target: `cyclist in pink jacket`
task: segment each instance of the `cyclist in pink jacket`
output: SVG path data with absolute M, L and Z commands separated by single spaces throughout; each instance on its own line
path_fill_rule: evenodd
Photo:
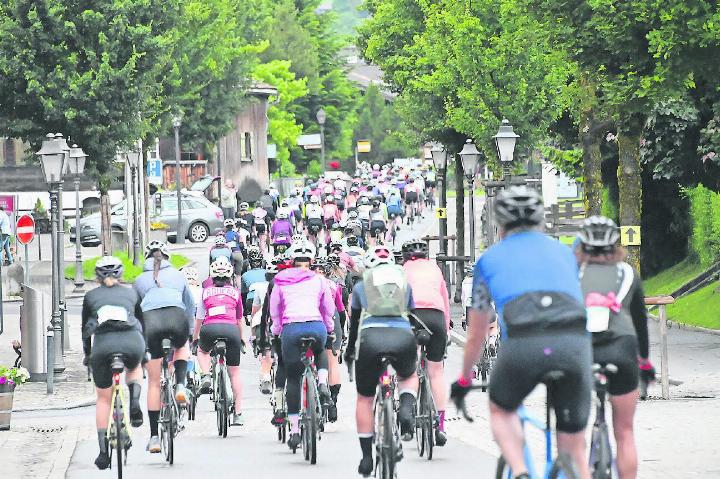
M 333 333 L 335 308 L 333 294 L 326 280 L 309 269 L 311 263 L 315 256 L 315 248 L 311 243 L 303 241 L 292 245 L 287 252 L 293 259 L 294 267 L 279 272 L 274 279 L 274 285 L 270 298 L 270 316 L 273 322 L 271 329 L 274 336 L 280 336 L 282 354 L 287 378 L 286 387 L 286 401 L 290 432 L 287 443 L 291 450 L 296 450 L 301 441 L 299 425 L 299 416 L 301 397 L 301 384 L 304 367 L 301 357 L 306 351 L 301 351 L 300 338 L 311 337 L 315 339 L 312 349 L 318 371 L 318 389 L 324 406 L 329 407 L 332 403 L 331 396 L 328 385 L 328 360 L 325 349 L 329 333 Z
M 428 259 L 428 244 L 421 240 L 410 240 L 403 244 L 402 249 L 404 260 L 403 268 L 413 291 L 413 296 L 415 304 L 415 314 L 423 324 L 431 333 L 430 341 L 427 347 L 427 366 L 432 392 L 438 412 L 439 420 L 438 427 L 435 432 L 435 441 L 438 446 L 443 446 L 447 440 L 444 428 L 445 413 L 447 402 L 447 386 L 444 376 L 443 360 L 445 355 L 450 324 L 450 314 L 449 297 L 444 277 L 441 271 L 435 262 Z

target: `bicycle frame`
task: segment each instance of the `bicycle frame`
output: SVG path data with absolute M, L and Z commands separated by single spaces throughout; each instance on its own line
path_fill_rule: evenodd
M 123 389 L 120 383 L 120 379 L 121 373 L 113 373 L 112 380 L 113 380 L 108 427 L 106 433 L 107 442 L 120 438 L 120 432 L 115 432 L 114 419 L 114 406 L 115 402 L 119 397 L 123 414 L 123 418 L 122 422 L 127 434 L 128 441 L 131 441 L 131 428 L 127 427 L 129 423 L 129 416 L 127 403 Z M 117 438 L 112 438 L 113 434 L 117 434 Z

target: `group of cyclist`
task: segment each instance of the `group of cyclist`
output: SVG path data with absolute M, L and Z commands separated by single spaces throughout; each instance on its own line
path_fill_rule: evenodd
M 225 230 L 214 239 L 209 255 L 209 276 L 201 280 L 193 267 L 181 272 L 170 266 L 167 245 L 153 241 L 147 245 L 144 270 L 130 289 L 120 284 L 123 263 L 112 257 L 102 257 L 95 267 L 100 286 L 86 294 L 82 314 L 84 348 L 97 388 L 96 420 L 100 453 L 94 463 L 102 470 L 110 465 L 106 435 L 110 399 L 110 355 L 122 352 L 130 395 L 130 420 L 134 428 L 144 424 L 140 398 L 143 366 L 148 372 L 147 412 L 150 425 L 149 453 L 160 452 L 159 430 L 161 341 L 171 339 L 176 402 L 182 406 L 188 399 L 186 384 L 188 359 L 195 353 L 201 375 L 200 393 L 211 392 L 211 354 L 216 341 L 222 337 L 235 406 L 230 425 L 243 426 L 240 359 L 248 343 L 260 361 L 260 388 L 276 406 L 270 423 L 289 425 L 288 445 L 293 451 L 301 445 L 300 417 L 304 363 L 302 346 L 311 338 L 319 395 L 330 422 L 338 420 L 337 403 L 341 388 L 340 358 L 355 366 L 357 429 L 362 457 L 357 471 L 364 476 L 372 475 L 374 430 L 373 399 L 381 372 L 381 358 L 389 358 L 398 379 L 398 420 L 403 440 L 413 438 L 418 386 L 418 330 L 429 332 L 425 366 L 436 410 L 434 439 L 437 446 L 446 445 L 445 418 L 448 396 L 443 367 L 451 321 L 448 293 L 442 271 L 429 256 L 428 244 L 415 238 L 394 249 L 390 233 L 419 214 L 434 195 L 434 176 L 430 170 L 410 170 L 362 164 L 353 179 L 321 180 L 292 190 L 286 199 L 267 194 L 274 204 L 241 204 L 235 218 L 225 219 Z M 558 448 L 572 456 L 582 478 L 589 478 L 584 435 L 590 409 L 593 361 L 615 363 L 619 371 L 610 379 L 620 478 L 634 478 L 637 470 L 633 423 L 639 375 L 652 380 L 655 372 L 649 360 L 646 315 L 639 276 L 624 261 L 624 251 L 618 245 L 618 229 L 610 219 L 595 217 L 586 220 L 573 250 L 542 234 L 544 210 L 541 197 L 532 189 L 514 186 L 496 197 L 495 213 L 503 239 L 484 253 L 474 267 L 467 317 L 469 329 L 461 376 L 450 388 L 452 399 L 460 405 L 469 390 L 479 352 L 490 335 L 502 334 L 502 347 L 489 384 L 491 430 L 516 478 L 529 478 L 523 456 L 523 437 L 516 411 L 526 397 L 550 370 L 564 373 L 554 386 L 553 402 L 557 418 Z

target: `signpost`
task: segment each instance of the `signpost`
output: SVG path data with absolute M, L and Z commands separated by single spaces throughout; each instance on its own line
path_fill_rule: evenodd
M 156 185 L 161 185 L 163 181 L 162 172 L 162 160 L 158 158 L 154 158 L 147 161 L 147 169 L 148 183 Z
M 641 230 L 640 226 L 621 226 L 621 244 L 624 246 L 641 246 Z
M 32 216 L 28 215 L 23 215 L 18 220 L 16 226 L 16 236 L 17 242 L 24 245 L 24 284 L 29 284 L 29 267 L 28 244 L 32 242 L 35 236 L 35 222 Z M 78 240 L 76 236 L 76 241 Z
M 439 219 L 443 219 L 447 218 L 447 213 L 446 208 L 436 208 L 436 218 Z

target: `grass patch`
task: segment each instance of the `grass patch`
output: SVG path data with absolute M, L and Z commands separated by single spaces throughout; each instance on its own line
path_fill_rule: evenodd
M 686 259 L 671 267 L 644 281 L 644 288 L 646 296 L 666 295 L 671 293 L 696 276 L 703 272 L 704 268 L 697 261 L 687 258 Z
M 687 296 L 681 298 L 675 303 L 667 307 L 667 312 L 669 319 L 681 323 L 713 329 L 720 329 L 720 292 L 716 292 L 717 283 L 713 283 Z
M 143 271 L 142 263 L 137 266 L 133 265 L 132 260 L 127 254 L 122 253 L 114 255 L 122 261 L 124 268 L 122 280 L 127 283 L 132 283 Z M 95 280 L 95 266 L 100 257 L 94 257 L 83 261 L 82 266 L 84 280 Z M 175 254 L 171 254 L 169 261 L 173 267 L 180 268 L 190 263 L 190 259 L 182 255 Z M 65 278 L 71 280 L 75 278 L 75 264 L 65 267 Z
M 456 198 L 457 194 L 457 190 L 447 190 L 447 198 Z M 484 196 L 485 194 L 484 189 L 480 188 L 476 188 L 475 192 L 475 196 Z M 467 190 L 464 195 L 467 196 Z M 439 191 L 438 193 L 438 198 L 439 196 Z
M 560 236 L 559 239 L 560 243 L 570 246 L 572 246 L 576 240 L 576 236 L 572 235 L 566 235 L 564 236 Z

